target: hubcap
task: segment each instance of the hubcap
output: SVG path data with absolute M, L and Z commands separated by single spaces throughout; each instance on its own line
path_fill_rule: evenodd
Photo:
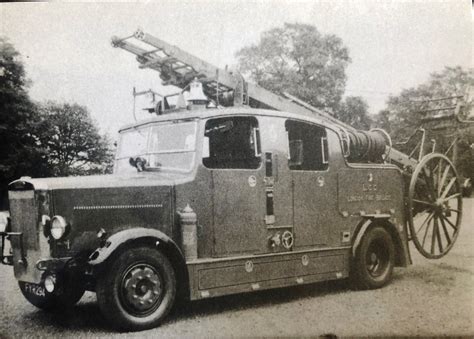
M 154 311 L 159 306 L 162 296 L 162 290 L 163 292 L 161 276 L 155 268 L 146 264 L 135 264 L 127 270 L 122 279 L 121 287 L 120 291 L 122 300 L 125 307 L 131 312 L 137 315 L 146 315 Z
M 384 274 L 386 269 L 388 265 L 389 258 L 388 252 L 384 245 L 383 241 L 374 241 L 370 246 L 367 252 L 366 259 L 366 267 L 369 274 L 373 277 L 379 277 Z

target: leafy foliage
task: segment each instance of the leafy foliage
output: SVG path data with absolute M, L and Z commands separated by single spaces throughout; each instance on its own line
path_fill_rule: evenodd
M 48 102 L 39 106 L 39 112 L 41 119 L 41 127 L 42 133 L 40 137 L 41 145 L 47 150 L 48 158 L 47 156 L 48 166 L 54 176 L 82 175 L 103 173 L 110 169 L 110 165 L 112 161 L 112 154 L 109 147 L 109 141 L 107 137 L 101 136 L 86 107 L 75 104 Z
M 455 161 L 458 169 L 464 176 L 474 178 L 474 164 L 471 146 L 474 142 L 474 124 L 458 123 L 453 115 L 458 111 L 460 118 L 465 119 L 472 110 L 474 105 L 474 100 L 466 95 L 468 90 L 474 88 L 474 73 L 472 69 L 466 70 L 459 67 L 447 67 L 441 72 L 431 74 L 428 81 L 414 88 L 405 89 L 397 96 L 391 96 L 387 103 L 387 108 L 379 113 L 377 117 L 377 124 L 388 131 L 394 140 L 399 142 L 408 138 L 421 126 L 427 130 L 427 141 L 436 139 L 436 151 L 445 152 L 455 137 L 459 137 L 458 150 Z M 427 152 L 432 143 L 427 142 Z M 434 100 L 440 98 L 451 98 L 444 100 Z M 410 143 L 407 148 L 414 147 Z M 463 98 L 456 98 L 456 96 L 463 96 Z M 401 148 L 406 152 L 410 150 Z M 450 108 L 445 110 L 442 108 Z
M 355 97 L 351 96 L 344 99 L 344 100 L 339 106 L 335 114 L 335 117 L 357 129 L 366 130 L 370 128 L 371 124 L 371 119 L 368 114 L 368 105 L 362 97 Z
M 335 112 L 343 94 L 346 80 L 345 70 L 350 61 L 348 50 L 340 38 L 334 35 L 323 35 L 314 26 L 303 24 L 295 24 L 285 23 L 283 27 L 271 29 L 263 33 L 259 44 L 243 48 L 236 53 L 239 65 L 239 69 L 243 74 L 248 76 L 259 85 L 275 93 L 288 92 L 316 107 L 330 111 Z
M 7 203 L 6 190 L 8 183 L 22 176 L 43 177 L 59 175 L 73 175 L 99 173 L 110 170 L 112 157 L 110 152 L 107 138 L 101 137 L 86 108 L 76 105 L 47 103 L 42 105 L 36 105 L 30 98 L 28 94 L 28 81 L 20 54 L 6 38 L 0 36 L 0 193 L 0 209 L 5 208 Z
M 386 110 L 382 111 L 379 115 L 378 121 L 388 126 L 393 133 L 395 138 L 400 139 L 406 138 L 414 132 L 422 123 L 422 119 L 434 114 L 453 114 L 454 110 L 426 112 L 426 111 L 433 110 L 444 107 L 455 107 L 458 99 L 454 98 L 441 101 L 426 101 L 428 100 L 465 95 L 469 87 L 474 85 L 474 75 L 473 70 L 464 70 L 460 67 L 447 67 L 440 73 L 432 73 L 428 81 L 415 88 L 405 89 L 397 96 L 393 96 L 389 97 Z M 467 112 L 471 109 L 474 103 L 472 99 L 462 109 L 460 114 L 465 116 Z
M 9 182 L 24 175 L 41 176 L 48 172 L 42 149 L 38 144 L 36 133 L 39 121 L 35 111 L 35 106 L 30 99 L 27 91 L 28 85 L 23 63 L 19 54 L 11 43 L 5 37 L 0 37 L 0 153 L 0 191 L 3 191 Z M 5 194 L 1 194 L 0 199 L 0 206 L 5 204 Z

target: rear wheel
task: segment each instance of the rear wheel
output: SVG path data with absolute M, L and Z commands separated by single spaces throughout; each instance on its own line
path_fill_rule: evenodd
M 388 232 L 383 227 L 374 227 L 365 234 L 356 252 L 352 267 L 351 277 L 355 286 L 360 289 L 372 289 L 379 288 L 385 285 L 391 280 L 395 258 L 395 250 L 392 238 Z
M 98 302 L 104 317 L 108 319 L 111 324 L 120 329 L 127 330 L 143 330 L 158 326 L 173 306 L 176 294 L 176 282 L 175 273 L 169 260 L 160 252 L 149 247 L 138 247 L 129 249 L 120 254 L 117 258 L 99 278 L 96 289 Z

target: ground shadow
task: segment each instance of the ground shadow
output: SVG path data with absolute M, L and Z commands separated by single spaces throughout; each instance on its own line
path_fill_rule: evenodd
M 49 328 L 48 333 L 59 333 L 67 330 L 70 335 L 70 332 L 75 330 L 83 332 L 84 331 L 110 331 L 110 328 L 103 317 L 97 304 L 94 298 L 89 298 L 85 302 L 81 302 L 73 308 L 64 309 L 60 309 L 53 311 L 44 311 L 36 309 L 30 313 L 24 314 L 25 324 L 21 326 L 27 326 L 28 323 L 35 327 L 45 328 Z
M 350 290 L 350 283 L 346 280 L 337 280 L 298 286 L 274 289 L 248 293 L 243 294 L 239 294 L 189 302 L 181 303 L 172 310 L 167 322 L 174 322 L 191 318 L 207 316 L 240 310 L 243 310 L 287 303 L 301 299 L 321 297 L 325 295 L 341 293 Z
M 321 297 L 330 294 L 342 293 L 351 289 L 347 280 L 338 280 L 305 285 L 246 293 L 190 302 L 180 302 L 172 311 L 165 323 L 169 325 L 183 320 L 223 313 L 281 304 L 301 299 Z M 66 309 L 54 312 L 47 312 L 36 310 L 23 316 L 33 327 L 47 328 L 49 333 L 59 333 L 67 331 L 70 336 L 71 331 L 98 333 L 113 331 L 101 314 L 95 298 L 91 293 L 72 309 Z

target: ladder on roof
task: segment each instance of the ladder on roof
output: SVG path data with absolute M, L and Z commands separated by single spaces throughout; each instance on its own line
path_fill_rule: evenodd
M 185 51 L 147 33 L 139 28 L 134 34 L 125 38 L 112 37 L 112 45 L 136 55 L 141 68 L 149 68 L 159 72 L 164 85 L 172 85 L 182 89 L 186 88 L 195 77 L 203 84 L 203 90 L 208 97 L 223 106 L 233 106 L 248 105 L 254 108 L 264 108 L 316 116 L 348 129 L 353 130 L 351 126 L 344 124 L 330 115 L 286 93 L 284 98 L 254 84 L 246 82 L 240 73 L 216 67 Z
M 223 107 L 247 105 L 254 108 L 263 108 L 300 114 L 313 117 L 317 117 L 324 121 L 331 123 L 339 128 L 342 136 L 348 138 L 347 131 L 357 131 L 353 127 L 340 121 L 329 114 L 308 104 L 301 100 L 287 93 L 283 93 L 284 98 L 257 85 L 246 82 L 240 73 L 217 67 L 177 47 L 139 29 L 134 34 L 124 38 L 112 37 L 112 47 L 120 48 L 134 54 L 142 69 L 149 68 L 159 72 L 163 85 L 172 85 L 182 89 L 186 88 L 193 79 L 197 78 L 203 84 L 203 90 L 207 97 Z M 390 159 L 404 166 L 414 167 L 418 161 L 392 148 L 390 154 Z

